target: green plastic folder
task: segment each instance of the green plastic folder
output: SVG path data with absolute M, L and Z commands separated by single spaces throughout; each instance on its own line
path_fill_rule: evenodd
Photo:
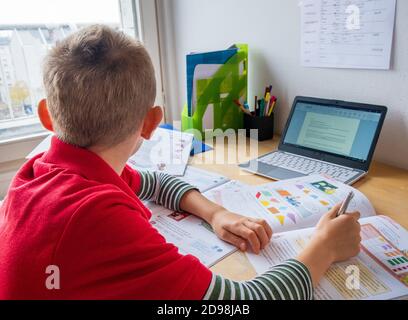
M 234 103 L 234 100 L 247 101 L 248 63 L 248 46 L 244 44 L 235 45 L 236 51 L 225 63 L 219 65 L 219 67 L 212 76 L 204 79 L 195 79 L 189 78 L 190 84 L 188 85 L 192 92 L 188 98 L 195 96 L 195 100 L 189 101 L 184 108 L 182 114 L 182 130 L 187 131 L 192 129 L 196 130 L 196 138 L 201 139 L 205 137 L 204 128 L 210 130 L 221 129 L 222 133 L 230 129 L 237 130 L 243 128 L 243 114 L 239 107 Z M 207 110 L 209 113 L 209 106 L 212 108 L 213 128 L 204 127 L 203 123 Z M 199 58 L 203 68 L 207 65 L 214 67 L 214 62 L 209 60 L 206 63 L 206 53 L 201 53 Z M 188 69 L 192 70 L 191 66 L 187 66 Z

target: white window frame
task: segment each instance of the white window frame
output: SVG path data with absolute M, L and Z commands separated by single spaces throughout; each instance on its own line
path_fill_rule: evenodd
M 157 86 L 156 104 L 165 108 L 165 96 L 163 86 L 163 69 L 161 57 L 160 39 L 158 21 L 158 10 L 156 0 L 134 0 L 139 9 L 138 11 L 139 31 L 139 36 L 149 52 L 155 69 Z
M 151 0 L 127 0 L 133 2 L 131 3 L 134 15 L 134 24 L 135 36 L 139 38 L 145 45 L 150 54 L 156 71 L 157 89 L 156 105 L 164 106 L 164 98 L 162 80 L 162 67 L 160 57 L 160 50 L 158 28 L 156 2 Z M 0 184 L 1 182 L 1 175 L 5 168 L 9 168 L 11 162 L 21 164 L 21 160 L 25 158 L 27 154 L 47 136 L 50 132 L 44 131 L 45 132 L 15 138 L 7 140 L 0 141 Z

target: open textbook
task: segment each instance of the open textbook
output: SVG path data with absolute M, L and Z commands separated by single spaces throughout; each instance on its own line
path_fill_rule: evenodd
M 313 233 L 313 228 L 322 216 L 336 204 L 342 202 L 350 190 L 354 190 L 355 196 L 349 206 L 349 211 L 361 211 L 362 237 L 361 251 L 358 256 L 345 262 L 336 264 L 331 267 L 315 292 L 315 299 L 393 299 L 408 296 L 408 232 L 389 218 L 377 216 L 374 209 L 368 199 L 359 191 L 351 187 L 335 181 L 328 177 L 317 175 L 276 182 L 260 186 L 243 188 L 213 189 L 208 192 L 214 200 L 231 211 L 248 216 L 265 219 L 271 226 L 275 234 L 269 246 L 262 251 L 260 255 L 248 254 L 249 260 L 258 273 L 262 273 L 272 266 L 290 258 L 294 258 L 306 245 Z M 358 274 L 358 286 L 350 289 L 348 280 L 351 273 L 356 270 Z
M 146 171 L 146 170 L 162 172 L 176 176 L 183 176 L 188 162 L 194 136 L 189 133 L 158 128 L 154 133 L 150 140 L 145 140 L 140 148 L 128 161 L 128 165 L 137 170 Z M 51 139 L 53 135 L 49 135 L 25 158 L 30 159 L 39 154 L 48 150 L 51 144 Z
M 236 181 L 230 181 L 226 178 L 213 173 L 192 167 L 188 167 L 185 175 L 181 179 L 195 186 L 209 199 L 221 205 L 232 212 L 238 213 L 247 216 L 264 219 L 270 224 L 275 233 L 314 226 L 323 214 L 330 210 L 332 206 L 342 201 L 347 193 L 354 188 L 321 176 L 315 176 L 277 182 L 261 186 L 252 187 Z M 152 203 L 146 203 L 152 212 L 152 223 L 166 239 L 167 241 L 176 245 L 183 254 L 192 254 L 200 259 L 202 263 L 210 267 L 226 256 L 235 251 L 234 247 L 219 239 L 212 231 L 209 225 L 193 215 L 171 211 Z M 363 216 L 375 215 L 375 211 L 366 197 L 355 189 L 355 197 L 350 205 L 351 209 L 361 211 Z
M 382 216 L 376 216 L 361 219 L 362 234 L 361 250 L 359 255 L 347 261 L 333 264 L 327 272 L 315 290 L 314 298 L 320 300 L 355 300 L 368 299 L 372 300 L 399 299 L 408 297 L 408 232 L 389 218 Z M 262 274 L 272 266 L 280 263 L 290 258 L 294 258 L 306 245 L 312 236 L 314 229 L 309 228 L 281 233 L 274 236 L 270 244 L 258 255 L 250 253 L 248 257 L 258 274 Z
M 369 200 L 359 191 L 325 176 L 317 175 L 276 182 L 258 186 L 248 186 L 236 181 L 232 181 L 202 170 L 192 168 L 193 174 L 189 177 L 187 168 L 185 180 L 194 184 L 194 181 L 201 182 L 200 190 L 207 190 L 203 195 L 229 210 L 247 216 L 265 219 L 272 227 L 274 235 L 270 244 L 260 255 L 248 254 L 248 258 L 258 273 L 262 273 L 272 266 L 289 258 L 294 258 L 311 237 L 314 227 L 322 216 L 336 204 L 342 202 L 350 190 L 354 190 L 355 196 L 349 206 L 349 211 L 360 210 L 362 229 L 362 249 L 359 256 L 348 261 L 333 265 L 315 292 L 315 299 L 390 299 L 408 296 L 408 232 L 389 218 L 377 216 Z M 182 254 L 191 254 L 199 258 L 201 262 L 210 267 L 237 250 L 236 248 L 219 239 L 212 231 L 210 226 L 195 216 L 183 213 L 176 213 L 153 204 L 148 204 L 152 211 L 152 223 L 167 240 L 177 246 Z M 349 266 L 357 268 L 360 279 L 359 289 L 347 289 L 347 270 Z

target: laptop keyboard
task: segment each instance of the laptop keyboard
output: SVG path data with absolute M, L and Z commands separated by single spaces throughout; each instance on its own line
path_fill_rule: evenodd
M 330 176 L 338 181 L 345 182 L 354 176 L 358 174 L 358 173 L 348 168 L 330 164 L 328 163 L 294 155 L 282 152 L 276 152 L 268 155 L 257 160 L 262 163 L 274 166 L 293 171 L 307 175 L 314 174 L 325 174 Z

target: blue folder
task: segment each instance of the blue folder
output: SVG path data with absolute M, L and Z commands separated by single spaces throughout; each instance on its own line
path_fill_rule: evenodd
M 192 103 L 193 92 L 194 80 L 194 76 L 195 70 L 198 65 L 205 64 L 224 64 L 233 56 L 237 53 L 238 49 L 235 45 L 226 50 L 210 52 L 200 53 L 192 53 L 187 55 L 187 98 L 188 116 L 193 116 Z

